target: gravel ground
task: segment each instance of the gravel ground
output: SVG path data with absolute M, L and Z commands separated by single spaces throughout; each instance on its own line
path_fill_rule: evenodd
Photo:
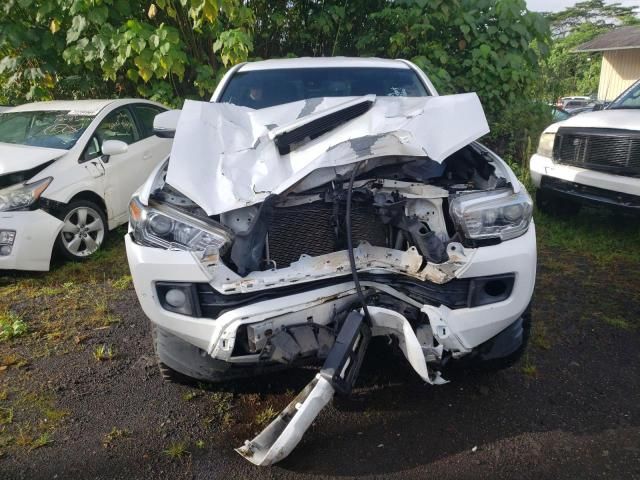
M 554 249 L 542 250 L 534 306 L 534 336 L 527 354 L 516 367 L 494 374 L 463 374 L 441 387 L 424 386 L 399 355 L 384 344 L 377 344 L 369 351 L 353 397 L 339 400 L 323 411 L 290 458 L 271 468 L 255 468 L 232 450 L 259 431 L 269 415 L 280 410 L 315 374 L 312 369 L 301 369 L 226 386 L 197 388 L 163 383 L 155 365 L 148 323 L 131 288 L 124 290 L 112 307 L 120 321 L 109 327 L 87 330 L 74 349 L 32 358 L 26 366 L 4 368 L 0 373 L 0 390 L 42 392 L 62 412 L 46 446 L 20 448 L 17 441 L 7 447 L 0 459 L 0 479 L 75 479 L 360 478 L 431 478 L 446 479 L 487 478 L 640 478 L 640 264 L 603 264 Z M 98 362 L 92 353 L 102 342 L 116 347 L 114 359 Z M 36 413 L 22 422 L 42 422 Z M 16 340 L 9 347 L 24 354 Z M 37 300 L 21 308 L 39 308 Z M 5 417 L 4 429 L 12 427 Z

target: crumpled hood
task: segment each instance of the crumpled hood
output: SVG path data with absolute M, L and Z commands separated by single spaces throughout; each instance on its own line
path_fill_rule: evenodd
M 389 156 L 408 156 L 427 157 L 441 163 L 447 156 L 490 131 L 477 94 L 469 94 L 412 98 L 367 96 L 363 97 L 309 99 L 259 110 L 229 104 L 186 101 L 177 124 L 166 181 L 202 207 L 209 216 L 261 202 L 270 195 L 281 193 L 312 172 L 323 167 L 339 167 L 370 158 Z
M 609 128 L 635 130 L 640 130 L 640 109 L 615 109 L 611 110 L 604 110 L 582 113 L 569 118 L 563 121 L 553 124 L 545 130 L 550 133 L 557 132 L 557 128 L 564 127 L 604 128 Z
M 49 161 L 57 158 L 67 153 L 67 150 L 59 149 L 0 143 L 0 175 L 32 169 Z

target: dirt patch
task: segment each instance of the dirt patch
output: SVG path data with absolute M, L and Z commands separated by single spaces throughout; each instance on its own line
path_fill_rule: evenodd
M 640 478 L 640 263 L 622 262 L 607 265 L 556 247 L 542 247 L 533 314 L 535 324 L 532 344 L 521 364 L 497 374 L 465 374 L 443 387 L 424 386 L 399 354 L 378 341 L 368 353 L 355 393 L 350 399 L 338 399 L 322 413 L 293 454 L 272 469 L 252 467 L 231 449 L 252 436 L 313 377 L 313 369 L 301 369 L 222 386 L 197 388 L 162 383 L 155 364 L 148 322 L 139 307 L 129 279 L 121 243 L 115 241 L 100 261 L 82 267 L 64 265 L 48 275 L 14 275 L 0 279 L 0 309 L 10 310 L 21 317 L 29 329 L 26 334 L 0 343 L 0 477 L 8 479 L 73 478 L 313 478 L 336 477 L 432 478 Z M 96 359 L 96 349 L 105 345 L 112 349 L 112 358 Z

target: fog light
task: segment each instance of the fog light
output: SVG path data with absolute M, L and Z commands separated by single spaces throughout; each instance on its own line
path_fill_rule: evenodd
M 15 239 L 16 231 L 12 230 L 0 230 L 0 245 L 13 245 Z M 9 253 L 10 251 L 12 249 L 9 249 Z
M 164 309 L 173 312 L 196 317 L 200 315 L 199 300 L 197 291 L 195 285 L 191 283 L 173 282 L 156 282 L 157 298 Z
M 469 288 L 468 307 L 474 307 L 496 303 L 508 299 L 512 292 L 516 276 L 512 273 L 506 274 L 473 278 L 470 283 Z
M 7 256 L 11 254 L 12 248 L 11 246 L 7 245 L 4 245 L 0 246 L 0 256 Z
M 176 289 L 168 290 L 165 296 L 165 299 L 168 304 L 176 308 L 180 309 L 184 307 L 187 301 L 187 297 L 183 290 Z

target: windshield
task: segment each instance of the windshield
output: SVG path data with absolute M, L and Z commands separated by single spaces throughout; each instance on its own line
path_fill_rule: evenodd
M 631 87 L 617 98 L 617 99 L 613 101 L 609 108 L 610 109 L 640 109 L 640 82 L 638 82 Z
M 239 72 L 232 77 L 219 101 L 257 109 L 311 98 L 359 96 L 370 94 L 381 96 L 421 97 L 430 95 L 413 70 L 397 68 L 302 68 L 280 69 Z
M 68 111 L 25 111 L 23 112 L 8 112 L 0 113 L 0 142 L 23 145 L 63 149 L 71 149 L 91 122 L 95 116 L 72 114 Z

